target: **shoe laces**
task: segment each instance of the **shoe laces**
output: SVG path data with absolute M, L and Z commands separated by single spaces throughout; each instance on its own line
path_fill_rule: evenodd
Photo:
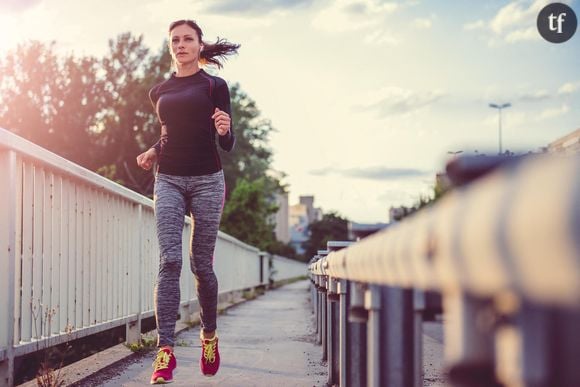
M 216 352 L 216 346 L 217 342 L 216 338 L 212 338 L 214 339 L 202 339 L 203 341 L 203 356 L 206 361 L 210 363 L 214 363 L 215 362 Z
M 169 364 L 170 358 L 170 354 L 164 350 L 160 350 L 157 355 L 155 361 L 154 359 L 153 367 L 155 371 L 158 371 L 163 369 L 167 369 Z

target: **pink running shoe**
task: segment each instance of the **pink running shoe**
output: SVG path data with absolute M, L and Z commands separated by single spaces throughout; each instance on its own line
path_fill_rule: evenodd
M 172 351 L 166 348 L 159 350 L 153 364 L 154 371 L 152 375 L 150 383 L 153 384 L 165 384 L 173 382 L 173 371 L 176 367 L 176 359 Z
M 201 346 L 202 351 L 200 361 L 200 368 L 203 375 L 208 376 L 212 376 L 216 374 L 219 368 L 220 364 L 220 358 L 218 346 L 218 338 L 217 334 L 211 339 L 205 339 L 202 334 L 200 334 Z

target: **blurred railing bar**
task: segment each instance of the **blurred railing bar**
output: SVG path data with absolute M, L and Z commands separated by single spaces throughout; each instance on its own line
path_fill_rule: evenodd
M 349 386 L 419 386 L 423 385 L 422 344 L 422 321 L 438 312 L 437 296 L 441 296 L 444 313 L 445 359 L 450 383 L 457 385 L 555 386 L 560 385 L 580 385 L 580 370 L 573 359 L 580 359 L 580 336 L 575 332 L 580 324 L 580 156 L 541 155 L 522 158 L 506 163 L 499 159 L 490 165 L 482 166 L 470 182 L 465 182 L 435 204 L 376 234 L 357 242 L 329 242 L 326 251 L 314 257 L 309 266 L 312 281 L 317 291 L 313 295 L 318 333 L 322 333 L 323 359 L 328 358 L 328 385 Z M 363 335 L 367 337 L 366 350 L 361 350 Z M 464 164 L 464 169 L 456 175 L 470 175 Z M 477 167 L 470 158 L 469 168 Z M 339 304 L 337 313 L 332 304 Z

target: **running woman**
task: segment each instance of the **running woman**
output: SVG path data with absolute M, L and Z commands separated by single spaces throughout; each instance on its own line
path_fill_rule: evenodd
M 196 280 L 200 310 L 201 328 L 200 332 L 201 350 L 200 368 L 203 375 L 210 376 L 217 374 L 220 363 L 216 322 L 218 283 L 213 268 L 213 257 L 225 196 L 224 176 L 216 144 L 216 136 L 221 149 L 230 152 L 236 140 L 232 131 L 230 100 L 228 85 L 223 79 L 208 74 L 200 66 L 210 64 L 221 68 L 225 56 L 236 53 L 240 46 L 219 38 L 214 44 L 204 42 L 201 28 L 193 20 L 180 20 L 169 24 L 169 47 L 175 71 L 167 80 L 153 87 L 148 93 L 161 125 L 161 135 L 159 141 L 151 148 L 137 157 L 137 164 L 148 171 L 157 162 L 154 195 L 156 227 L 160 251 L 160 264 L 155 290 L 155 312 L 158 334 L 158 352 L 153 365 L 154 371 L 151 378 L 151 384 L 162 384 L 172 382 L 176 359 L 173 351 L 175 327 L 180 298 L 179 282 L 182 265 L 182 235 L 185 215 L 191 215 L 194 225 L 191 237 L 190 267 Z

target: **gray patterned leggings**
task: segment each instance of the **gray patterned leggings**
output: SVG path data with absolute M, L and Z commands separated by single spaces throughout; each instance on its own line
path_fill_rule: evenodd
M 213 257 L 224 200 L 225 190 L 223 170 L 212 174 L 199 176 L 177 176 L 158 173 L 155 180 L 154 197 L 157 234 L 160 250 L 160 265 L 155 291 L 155 311 L 158 333 L 158 346 L 174 345 L 174 333 L 180 298 L 180 287 L 179 282 L 182 265 L 182 237 L 185 214 L 191 214 L 194 222 L 194 229 L 191 236 L 190 267 L 196 279 L 197 295 L 200 305 L 201 326 L 207 333 L 216 330 L 216 317 L 218 286 L 217 279 L 213 269 Z

